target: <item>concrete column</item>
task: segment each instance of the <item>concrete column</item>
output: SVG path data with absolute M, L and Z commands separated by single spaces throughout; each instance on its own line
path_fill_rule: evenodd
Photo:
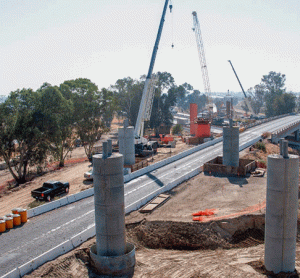
M 223 165 L 230 166 L 238 167 L 239 165 L 239 127 L 223 127 Z
M 91 257 L 96 267 L 101 274 L 117 277 L 132 277 L 135 264 L 135 249 L 132 244 L 126 243 L 125 230 L 124 182 L 123 173 L 123 155 L 111 152 L 111 141 L 103 142 L 103 153 L 93 156 L 94 195 L 95 210 L 96 244 L 90 250 Z
M 296 244 L 297 226 L 298 200 L 299 161 L 299 157 L 295 155 L 288 155 L 287 149 L 288 143 L 286 140 L 281 143 L 281 151 L 282 155 L 268 155 L 268 162 L 267 187 L 267 197 L 265 222 L 265 266 L 268 271 L 273 271 L 274 273 L 285 272 L 293 272 L 295 268 Z
M 198 113 L 198 108 L 197 104 L 193 103 L 190 103 L 190 133 L 191 135 L 195 135 L 197 130 L 197 124 L 194 123 L 194 121 L 197 117 Z
M 95 210 L 96 238 L 97 254 L 104 256 L 117 256 L 125 254 L 125 241 L 124 196 L 123 164 L 123 156 L 117 153 L 115 153 L 105 157 L 104 154 L 94 155 L 93 158 L 94 194 Z
M 295 141 L 297 141 L 298 143 L 299 139 L 299 130 L 296 130 L 295 133 Z
M 135 158 L 134 139 L 134 127 L 132 126 L 128 126 L 124 125 L 124 127 L 118 129 L 119 150 L 119 153 L 123 155 L 124 157 L 124 165 L 133 165 L 135 162 Z

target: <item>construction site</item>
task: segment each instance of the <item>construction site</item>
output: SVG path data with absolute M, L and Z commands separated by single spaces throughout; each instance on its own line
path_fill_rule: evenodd
M 0 185 L 0 231 L 1 247 L 4 251 L 0 257 L 0 278 L 31 277 L 83 277 L 166 277 L 170 278 L 231 277 L 299 277 L 300 267 L 300 232 L 298 211 L 299 203 L 299 150 L 300 114 L 285 114 L 266 118 L 264 113 L 254 113 L 250 101 L 230 60 L 228 61 L 244 96 L 237 107 L 229 95 L 218 109 L 212 97 L 202 36 L 196 10 L 191 12 L 206 100 L 205 106 L 200 108 L 197 103 L 189 103 L 189 109 L 183 111 L 176 107 L 172 110 L 173 122 L 171 126 L 161 125 L 150 129 L 145 126 L 150 120 L 157 78 L 153 71 L 167 10 L 172 14 L 173 4 L 165 1 L 135 124 L 131 126 L 127 117 L 113 117 L 110 133 L 105 134 L 94 146 L 92 156 L 88 159 L 85 155 L 83 146 L 79 145 L 66 159 L 66 165 L 61 169 L 55 161 L 46 171 L 19 187 L 14 187 L 11 174 L 7 169 L 1 170 Z M 66 181 L 71 185 L 60 196 L 43 201 L 33 200 L 30 192 L 48 180 Z M 27 211 L 26 220 L 17 223 L 18 208 Z M 177 125 L 181 126 L 179 132 L 174 132 Z M 244 112 L 240 106 L 247 107 Z
M 139 210 L 130 213 L 125 216 L 126 241 L 133 243 L 136 249 L 136 263 L 133 277 L 275 277 L 272 273 L 266 270 L 264 264 L 264 247 L 267 173 L 265 168 L 260 168 L 262 173 L 256 176 L 255 172 L 246 177 L 239 177 L 202 173 L 165 193 L 168 199 L 148 212 L 143 212 L 144 206 Z M 24 277 L 102 277 L 94 266 L 90 256 L 90 248 L 96 243 L 96 238 L 92 238 L 74 250 L 42 266 Z M 248 149 L 239 154 L 242 158 L 260 161 L 265 160 L 268 155 L 278 153 L 280 147 L 266 142 L 267 152 L 255 148 L 251 151 Z M 296 254 L 296 268 L 299 272 L 300 267 L 299 254 L 299 232 L 297 229 Z M 285 274 L 279 273 L 276 277 L 298 277 L 297 272 Z M 193 216 L 197 211 L 199 216 Z M 203 219 L 192 220 L 198 217 Z

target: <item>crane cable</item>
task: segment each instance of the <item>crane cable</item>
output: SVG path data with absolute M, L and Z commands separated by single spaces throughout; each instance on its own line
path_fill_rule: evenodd
M 171 45 L 173 50 L 174 46 L 174 33 L 173 28 L 174 30 L 173 25 L 174 27 L 173 21 L 174 23 L 172 9 L 173 8 L 172 1 L 170 1 L 170 5 L 169 6 L 172 19 L 171 18 L 172 33 L 172 45 Z

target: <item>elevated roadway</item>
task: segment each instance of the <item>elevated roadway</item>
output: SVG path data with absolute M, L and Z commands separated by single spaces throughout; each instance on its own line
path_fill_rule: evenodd
M 93 196 L 67 206 L 46 213 L 30 219 L 23 227 L 17 228 L 0 235 L 0 244 L 1 248 L 0 259 L 0 277 L 15 268 L 31 260 L 75 235 L 94 224 L 94 205 Z M 128 182 L 125 185 L 125 205 L 126 207 L 136 202 L 146 195 L 150 194 L 160 188 L 165 186 L 171 182 L 177 177 L 188 171 L 191 171 L 201 166 L 206 162 L 219 155 L 222 155 L 222 142 L 220 142 L 167 165 Z M 273 132 L 284 127 L 300 120 L 300 116 L 295 115 L 279 119 L 251 128 L 240 134 L 240 146 L 252 141 L 259 137 L 263 132 Z

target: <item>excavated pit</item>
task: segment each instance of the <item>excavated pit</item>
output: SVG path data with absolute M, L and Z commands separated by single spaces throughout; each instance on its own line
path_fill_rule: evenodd
M 260 215 L 251 215 L 227 220 L 226 222 L 216 221 L 207 223 L 160 221 L 151 221 L 143 220 L 142 222 L 134 224 L 126 224 L 128 241 L 133 241 L 140 246 L 153 249 L 186 250 L 203 250 L 207 249 L 214 250 L 218 248 L 230 249 L 231 248 L 241 248 L 255 246 L 264 243 L 264 216 Z M 234 227 L 236 222 L 240 224 Z

